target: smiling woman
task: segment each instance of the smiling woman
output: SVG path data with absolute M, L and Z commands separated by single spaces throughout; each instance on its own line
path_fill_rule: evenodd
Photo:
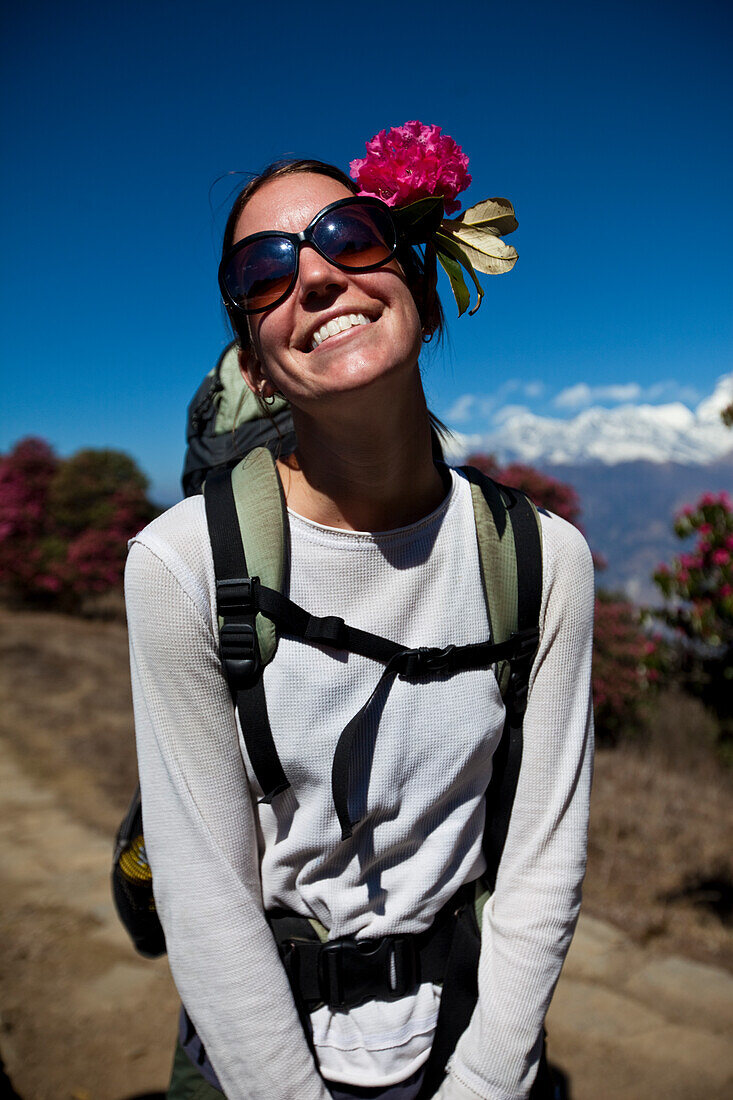
M 578 530 L 477 474 L 437 463 L 419 367 L 420 348 L 443 324 L 435 277 L 436 257 L 448 273 L 461 313 L 470 302 L 461 267 L 483 295 L 474 271 L 508 270 L 516 257 L 499 238 L 517 225 L 507 200 L 489 199 L 449 222 L 443 215 L 469 181 L 464 154 L 436 128 L 410 124 L 370 142 L 367 158 L 351 167 L 365 176 L 366 197 L 339 169 L 311 160 L 273 167 L 247 185 L 234 205 L 226 230 L 218 282 L 238 341 L 240 367 L 250 389 L 265 401 L 278 392 L 290 401 L 298 447 L 276 463 L 287 545 L 283 593 L 243 580 L 260 614 L 278 626 L 276 647 L 250 687 L 260 699 L 234 713 L 217 645 L 218 617 L 227 611 L 217 587 L 206 520 L 224 482 L 211 479 L 206 499 L 188 498 L 142 531 L 132 545 L 127 574 L 128 619 L 146 843 L 172 971 L 186 1009 L 169 1098 L 226 1096 L 233 1100 L 551 1098 L 553 1087 L 544 1054 L 543 1022 L 578 912 L 584 865 L 592 734 L 589 703 L 593 592 L 591 557 Z M 276 782 L 265 776 L 275 754 Z
M 445 494 L 432 460 L 422 469 L 413 459 L 426 448 L 431 455 L 430 426 L 418 368 L 421 340 L 441 324 L 440 306 L 433 285 L 428 285 L 419 257 L 409 245 L 399 248 L 396 227 L 387 206 L 378 200 L 353 197 L 353 183 L 332 167 L 297 161 L 264 173 L 236 203 L 225 232 L 220 282 L 239 343 L 241 368 L 251 390 L 264 399 L 281 392 L 291 403 L 298 445 L 297 454 L 279 462 L 289 506 L 319 522 L 355 530 L 380 530 L 402 525 L 428 513 Z M 326 494 L 317 491 L 325 473 L 340 470 L 341 489 L 334 484 Z M 382 478 L 393 482 L 394 490 L 377 489 L 373 464 L 378 455 Z M 354 475 L 373 484 L 355 495 L 351 485 Z M 273 249 L 284 274 L 272 273 Z M 357 443 L 359 435 L 369 443 L 366 456 Z M 364 387 L 370 387 L 370 402 L 360 399 Z M 262 304 L 262 296 L 273 298 L 271 307 Z M 366 461 L 369 472 L 358 470 Z

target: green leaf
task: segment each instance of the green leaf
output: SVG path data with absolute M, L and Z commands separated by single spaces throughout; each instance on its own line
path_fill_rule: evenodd
M 475 306 L 470 312 L 472 316 L 479 308 L 484 295 L 483 289 L 477 278 L 470 260 L 462 248 L 453 240 L 442 233 L 435 233 L 436 248 L 448 253 L 451 257 L 462 265 L 470 276 L 477 291 L 477 301 Z
M 459 263 L 450 257 L 447 253 L 438 251 L 437 258 L 447 275 L 458 306 L 459 318 L 466 310 L 470 302 L 470 294 L 464 280 Z
M 516 230 L 518 224 L 511 202 L 504 198 L 493 198 L 482 201 L 460 214 L 451 224 L 457 228 L 461 226 L 471 226 L 489 229 L 494 235 L 504 236 Z
M 425 243 L 440 226 L 444 212 L 442 196 L 431 196 L 416 201 L 406 206 L 391 208 L 391 213 L 400 233 L 404 236 L 408 243 Z
M 500 274 L 511 270 L 518 258 L 516 249 L 506 244 L 489 229 L 482 227 L 466 226 L 444 221 L 440 231 L 461 247 L 467 257 L 475 268 L 485 274 Z

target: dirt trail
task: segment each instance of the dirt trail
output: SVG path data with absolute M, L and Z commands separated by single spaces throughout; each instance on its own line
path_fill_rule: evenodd
M 0 950 L 2 989 L 2 1053 L 12 1084 L 23 1100 L 118 1100 L 165 1088 L 174 1039 L 177 1001 L 165 960 L 151 962 L 135 956 L 114 913 L 109 888 L 110 837 L 74 820 L 50 787 L 29 775 L 7 743 L 0 741 L 0 799 L 4 808 L 0 824 L 0 891 L 3 897 L 3 932 Z

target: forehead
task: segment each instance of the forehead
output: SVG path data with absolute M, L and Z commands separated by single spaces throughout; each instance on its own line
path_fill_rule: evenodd
M 234 237 L 235 242 L 254 233 L 265 231 L 280 230 L 287 232 L 300 232 L 310 223 L 319 211 L 332 202 L 352 196 L 352 192 L 342 184 L 328 177 L 311 173 L 296 173 L 264 184 L 252 197 L 246 205 L 237 222 Z

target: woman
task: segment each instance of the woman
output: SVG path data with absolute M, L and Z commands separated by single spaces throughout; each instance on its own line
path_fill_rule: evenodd
M 403 996 L 368 1000 L 343 1010 L 324 1004 L 312 1011 L 304 1029 L 265 913 L 282 910 L 319 920 L 331 936 L 369 940 L 427 930 L 461 887 L 481 877 L 485 789 L 505 715 L 492 673 L 478 670 L 421 682 L 396 679 L 350 780 L 358 825 L 344 842 L 331 795 L 331 765 L 340 732 L 375 686 L 374 662 L 283 636 L 264 678 L 271 727 L 291 789 L 264 805 L 241 738 L 218 656 L 213 568 L 202 499 L 192 497 L 153 522 L 132 543 L 126 579 L 137 734 L 147 849 L 174 979 L 228 1100 L 308 1100 L 360 1096 L 410 1100 L 419 1094 L 442 994 L 439 985 L 424 981 Z M 463 477 L 434 465 L 430 422 L 418 366 L 420 348 L 441 323 L 433 284 L 408 246 L 389 257 L 376 248 L 367 271 L 327 241 L 329 208 L 354 196 L 358 189 L 336 167 L 300 161 L 255 178 L 236 201 L 225 235 L 221 276 L 246 382 L 264 401 L 279 392 L 291 403 L 299 447 L 278 463 L 290 520 L 290 597 L 316 615 L 341 615 L 349 624 L 410 646 L 468 645 L 488 634 L 469 485 Z M 554 515 L 542 514 L 543 588 L 540 637 L 524 724 L 524 759 L 495 893 L 484 908 L 476 1010 L 436 1094 L 442 1100 L 529 1096 L 540 1062 L 543 1022 L 577 916 L 584 865 L 592 738 L 589 696 L 593 594 L 590 555 L 578 531 Z M 216 1095 L 201 1077 L 192 1090 L 171 1089 L 174 1097 Z M 361 253 L 359 218 L 378 237 L 366 207 L 349 231 Z M 277 247 L 290 252 L 289 265 L 278 264 Z M 275 231 L 298 237 L 254 237 Z

